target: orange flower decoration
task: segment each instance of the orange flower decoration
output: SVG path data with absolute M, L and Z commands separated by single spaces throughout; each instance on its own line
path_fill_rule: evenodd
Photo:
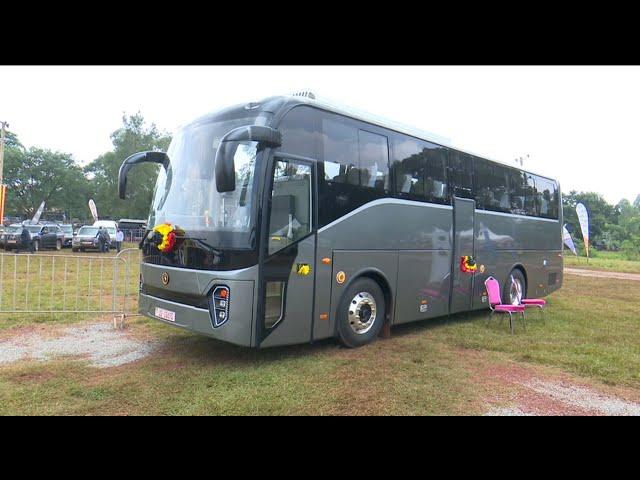
M 161 236 L 162 240 L 157 246 L 160 251 L 164 253 L 169 253 L 174 249 L 176 242 L 176 230 L 170 223 L 166 223 L 154 227 L 153 231 Z
M 462 258 L 461 256 L 460 267 L 461 271 L 465 273 L 475 273 L 477 270 L 477 264 L 474 259 L 470 256 L 463 256 Z

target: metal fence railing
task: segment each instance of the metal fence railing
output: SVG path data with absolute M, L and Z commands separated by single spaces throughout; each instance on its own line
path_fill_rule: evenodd
M 122 327 L 125 317 L 136 313 L 139 276 L 140 254 L 139 249 L 124 249 L 116 255 L 102 254 L 68 255 L 42 252 L 37 254 L 0 254 L 0 314 L 27 315 L 42 314 L 113 314 L 114 326 L 119 322 Z
M 124 236 L 124 240 L 125 242 L 134 243 L 138 243 L 142 240 L 144 235 L 146 231 L 145 229 L 138 229 L 134 230 L 124 230 L 123 232 Z

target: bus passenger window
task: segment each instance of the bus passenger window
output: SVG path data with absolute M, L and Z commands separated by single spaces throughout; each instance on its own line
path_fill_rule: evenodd
M 387 137 L 369 132 L 363 130 L 359 130 L 359 186 L 373 188 L 380 190 L 388 190 L 388 146 Z
M 556 182 L 539 176 L 534 176 L 536 191 L 536 206 L 539 212 L 539 216 L 543 218 L 556 219 L 558 218 L 559 211 L 558 202 L 559 204 L 557 186 Z
M 306 236 L 312 231 L 311 196 L 311 169 L 309 165 L 287 160 L 277 160 L 274 173 L 269 224 L 269 254 L 274 253 Z

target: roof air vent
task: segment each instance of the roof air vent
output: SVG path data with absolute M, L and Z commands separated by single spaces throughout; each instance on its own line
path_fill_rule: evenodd
M 315 100 L 316 98 L 314 94 L 312 92 L 308 91 L 300 91 L 302 92 L 297 92 L 292 95 L 295 96 L 305 97 Z

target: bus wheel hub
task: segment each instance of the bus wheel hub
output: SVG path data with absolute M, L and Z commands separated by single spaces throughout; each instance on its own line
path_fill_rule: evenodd
M 376 315 L 376 303 L 374 297 L 367 292 L 359 292 L 352 300 L 349 306 L 349 313 L 348 318 L 351 329 L 357 334 L 365 334 L 371 329 L 375 321 Z

